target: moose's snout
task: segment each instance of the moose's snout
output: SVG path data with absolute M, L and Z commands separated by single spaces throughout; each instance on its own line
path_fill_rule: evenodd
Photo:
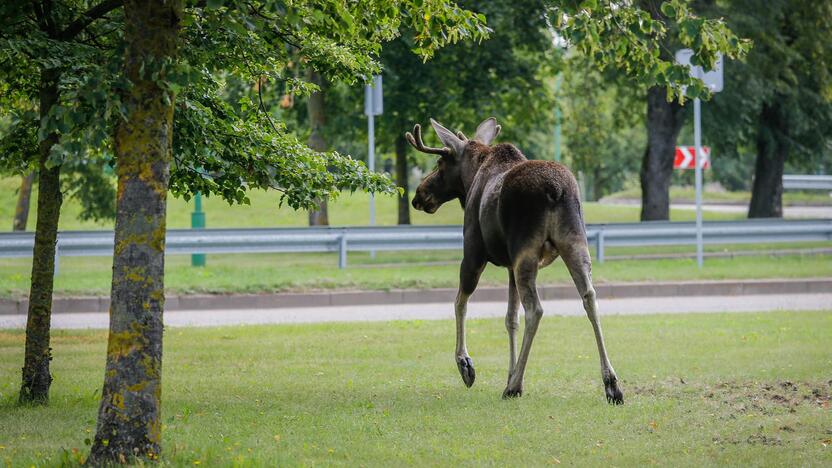
M 421 191 L 417 190 L 416 194 L 413 199 L 411 203 L 414 209 L 418 210 L 423 211 L 429 214 L 436 212 L 440 205 L 436 203 L 433 197 L 429 196 L 427 197 L 423 196 Z

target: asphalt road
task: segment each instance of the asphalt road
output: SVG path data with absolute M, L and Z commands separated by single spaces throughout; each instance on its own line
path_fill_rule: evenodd
M 453 305 L 449 303 L 430 303 L 426 304 L 412 304 L 264 309 L 171 311 L 165 313 L 165 324 L 170 327 L 193 326 L 220 326 L 231 325 L 378 321 L 401 320 L 453 320 Z M 604 299 L 599 301 L 601 315 L 619 315 L 740 312 L 755 312 L 785 310 L 823 310 L 832 312 L 832 292 L 819 294 L 757 295 L 675 297 Z M 52 329 L 108 328 L 108 313 L 65 313 L 52 315 Z M 580 300 L 543 300 L 544 315 L 573 316 L 584 316 Z M 475 302 L 468 305 L 469 318 L 483 318 L 504 317 L 506 304 L 497 302 Z M 22 315 L 0 315 L 0 328 L 25 328 L 26 317 Z

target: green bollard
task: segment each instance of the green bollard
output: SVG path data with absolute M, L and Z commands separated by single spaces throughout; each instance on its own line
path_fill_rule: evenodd
M 197 192 L 194 197 L 195 205 L 194 211 L 191 216 L 191 225 L 192 229 L 201 229 L 205 228 L 205 214 L 202 210 L 201 193 Z M 206 255 L 201 253 L 191 255 L 191 262 L 192 266 L 197 267 L 203 267 L 206 263 Z

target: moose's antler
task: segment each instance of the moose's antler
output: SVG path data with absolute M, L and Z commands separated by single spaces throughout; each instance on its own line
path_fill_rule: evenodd
M 453 153 L 449 148 L 445 147 L 439 148 L 428 147 L 424 145 L 422 138 L 420 125 L 416 124 L 413 130 L 413 134 L 406 132 L 405 137 L 412 146 L 419 151 L 424 153 L 441 155 L 445 156 L 449 156 Z

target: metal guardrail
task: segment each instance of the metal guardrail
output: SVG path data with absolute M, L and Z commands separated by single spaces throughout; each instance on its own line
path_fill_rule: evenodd
M 789 190 L 823 190 L 832 191 L 832 176 L 828 175 L 783 175 L 783 188 Z
M 168 230 L 166 240 L 166 254 L 225 253 L 338 252 L 340 269 L 347 267 L 347 251 L 454 250 L 463 248 L 462 226 L 384 226 L 378 227 L 272 228 L 262 229 L 196 229 Z M 832 219 L 791 220 L 766 219 L 762 220 L 718 221 L 704 223 L 704 243 L 709 244 L 732 244 L 813 241 L 832 241 Z M 691 245 L 695 244 L 695 222 L 642 222 L 638 223 L 587 224 L 588 241 L 595 246 L 596 261 L 603 262 L 606 247 L 617 246 Z M 114 236 L 113 231 L 64 231 L 59 233 L 56 256 L 109 256 L 113 254 Z M 0 257 L 31 257 L 34 241 L 34 233 L 0 233 Z

